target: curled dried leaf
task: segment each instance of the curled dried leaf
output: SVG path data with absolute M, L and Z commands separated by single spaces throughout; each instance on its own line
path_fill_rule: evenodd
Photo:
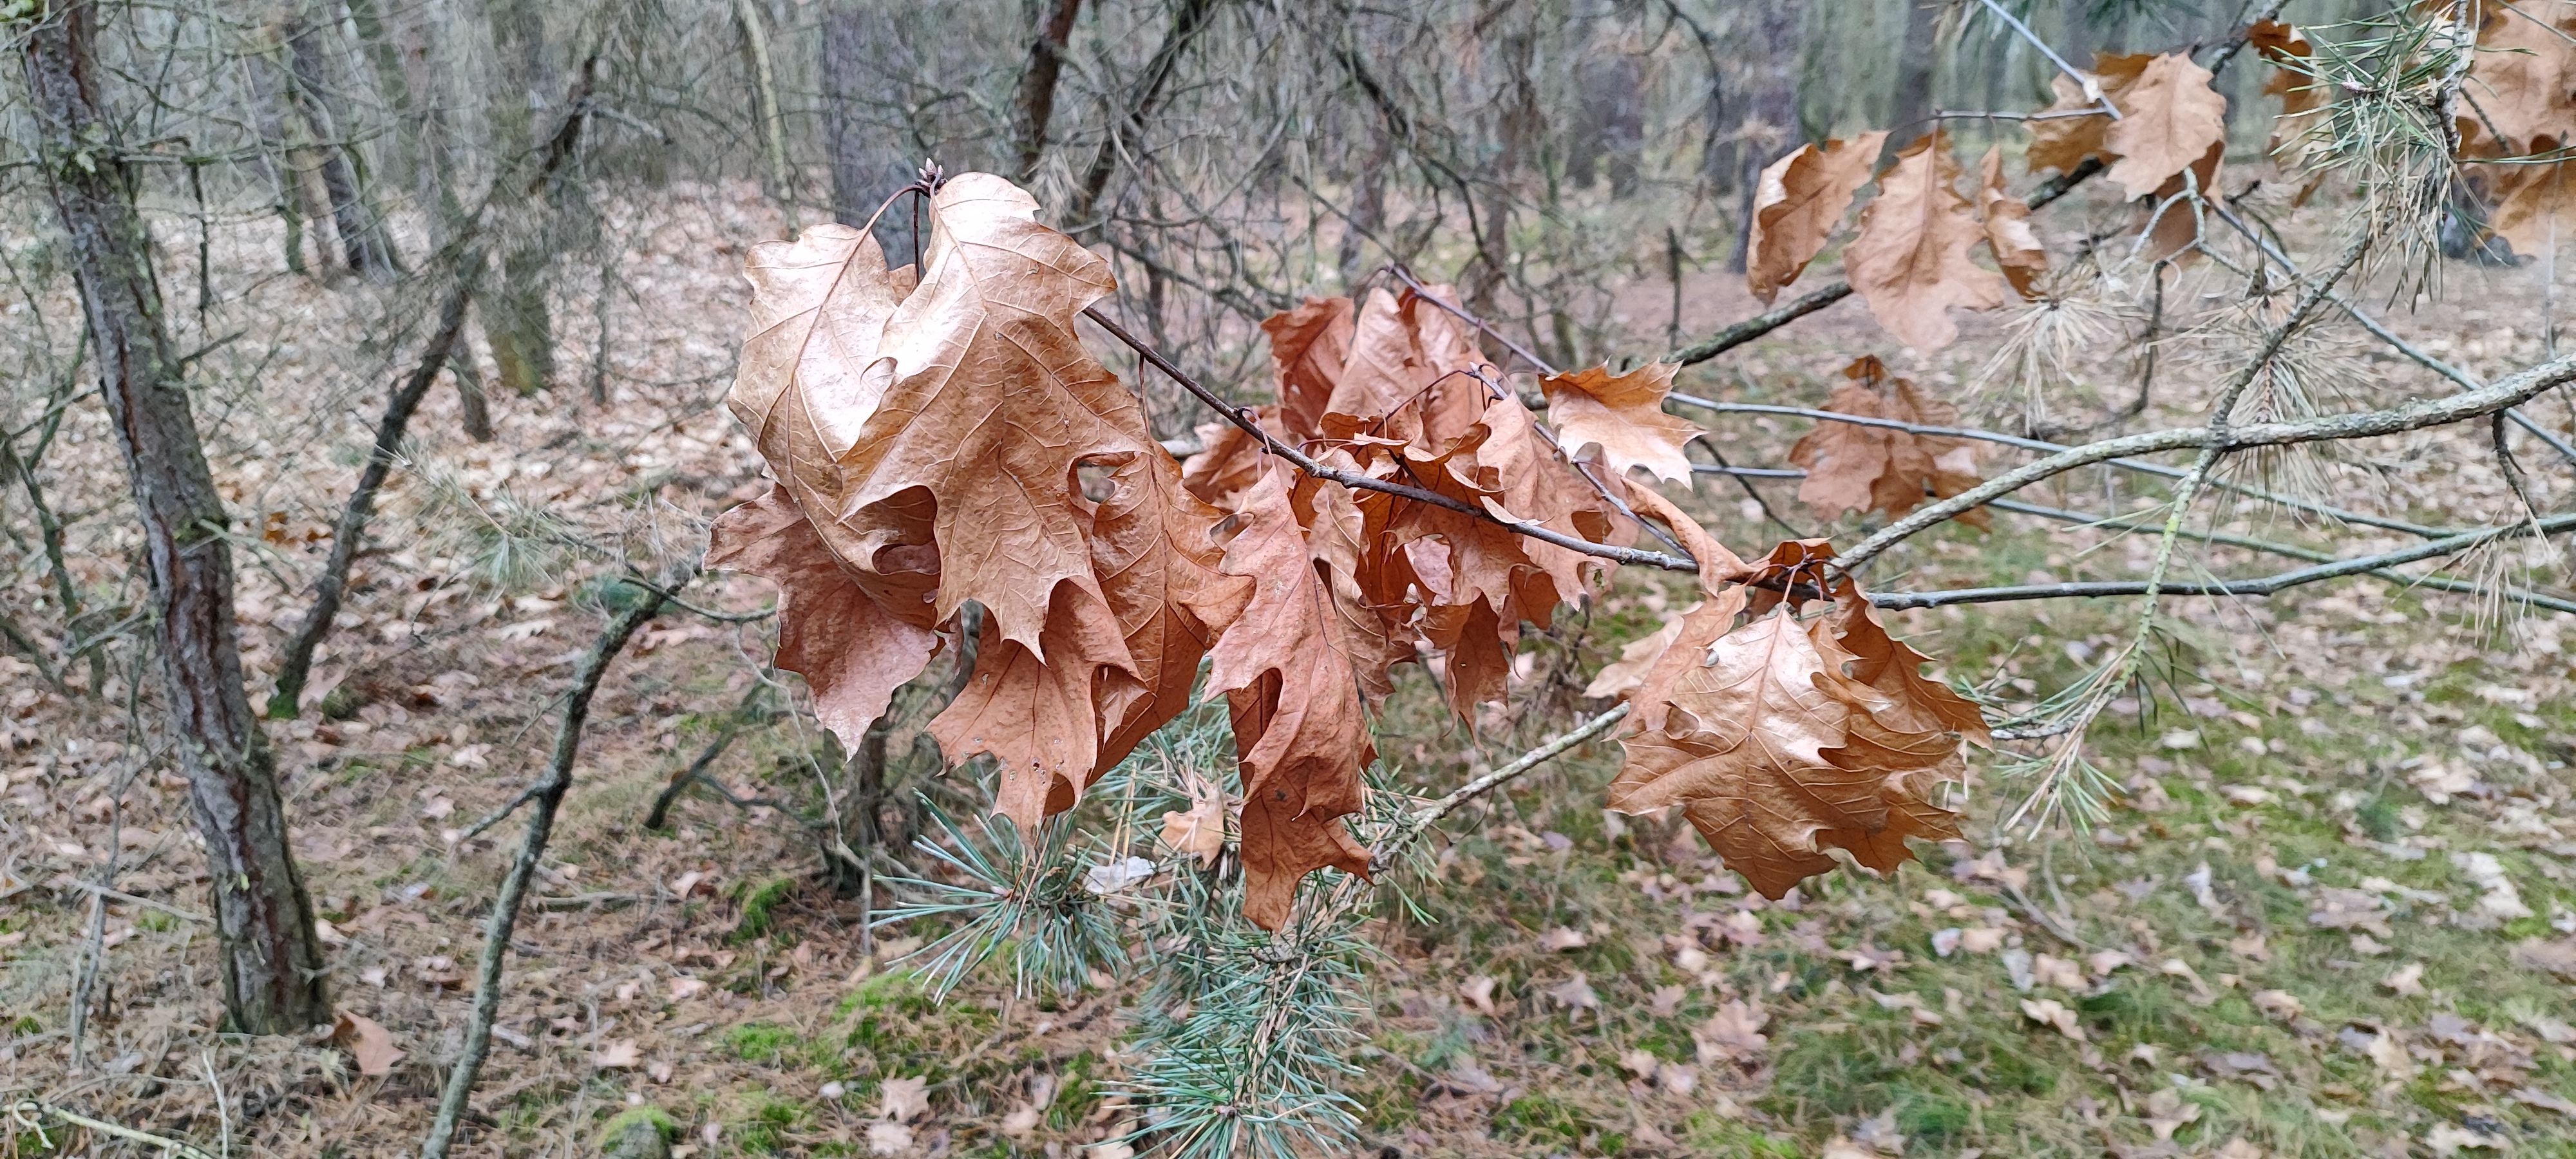
M 1888 133 L 1874 130 L 1851 140 L 1829 140 L 1820 145 L 1809 143 L 1767 166 L 1759 177 L 1746 261 L 1748 285 L 1753 294 L 1767 304 L 1822 251 L 1861 187 L 1868 183 Z
M 2002 172 L 2002 153 L 1999 146 L 1991 148 L 1981 162 L 1977 202 L 1988 245 L 2010 286 L 2024 299 L 2036 298 L 2038 282 L 2049 269 L 2047 253 L 2030 223 L 2030 205 L 2009 193 Z

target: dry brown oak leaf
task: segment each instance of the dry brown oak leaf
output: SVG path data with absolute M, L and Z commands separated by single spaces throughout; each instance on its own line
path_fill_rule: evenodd
M 829 549 L 786 489 L 776 485 L 762 498 L 729 509 L 714 520 L 706 560 L 709 565 L 746 572 L 773 582 L 780 590 L 779 638 L 774 665 L 807 678 L 818 718 L 854 752 L 867 726 L 884 713 L 894 690 L 920 673 L 939 645 L 939 634 L 895 615 L 857 583 Z
M 1916 350 L 1931 351 L 1947 345 L 1958 336 L 1948 308 L 1992 309 L 2003 304 L 2006 285 L 2000 276 L 1972 261 L 1970 251 L 1986 234 L 1955 187 L 1961 169 L 1936 130 L 1905 149 L 1880 182 L 1880 192 L 1861 213 L 1858 235 L 1844 253 L 1846 277 L 1884 329 Z
M 2502 171 L 2483 174 L 2490 183 L 2491 198 L 2496 204 L 2487 223 L 2491 231 L 2508 239 L 2517 255 L 2545 253 L 2576 221 L 2576 174 L 2570 174 L 2567 161 L 2542 165 L 2487 166 L 2482 168 Z M 2551 138 L 2543 136 L 2537 140 L 2555 146 Z
M 1356 311 L 1350 298 L 1310 298 L 1296 308 L 1266 318 L 1261 327 L 1270 340 L 1278 399 L 1284 428 L 1303 440 L 1317 437 L 1337 384 L 1341 381 L 1355 335 Z
M 1182 484 L 1195 496 L 1220 510 L 1233 511 L 1234 497 L 1259 477 L 1268 451 L 1262 440 L 1235 422 L 1220 420 L 1196 424 L 1201 450 L 1182 462 Z M 1282 409 L 1275 404 L 1249 408 L 1255 423 L 1274 438 L 1293 443 L 1283 423 Z
M 863 584 L 889 545 L 938 549 L 928 625 L 944 624 L 970 599 L 988 611 L 977 667 L 961 696 L 930 727 L 951 761 L 991 752 L 1004 769 L 1000 808 L 1025 835 L 1182 704 L 1206 643 L 1247 597 L 1243 582 L 1218 575 L 1212 534 L 1222 516 L 1182 488 L 1178 466 L 1150 437 L 1139 403 L 1075 336 L 1073 316 L 1113 288 L 1105 262 L 1035 220 L 1035 201 L 999 177 L 966 173 L 928 199 L 932 234 L 917 285 L 907 271 L 887 271 L 871 238 L 842 226 L 817 227 L 795 244 L 757 247 L 749 264 L 758 302 L 732 404 L 822 538 Z M 1080 493 L 1079 468 L 1106 469 L 1114 497 L 1097 504 Z
M 1228 697 L 1245 796 L 1240 816 L 1241 852 L 1246 875 L 1245 916 L 1266 929 L 1277 929 L 1288 918 L 1299 880 L 1316 868 L 1332 866 L 1366 877 L 1369 853 L 1349 837 L 1340 819 L 1363 806 L 1362 771 L 1374 758 L 1364 686 L 1382 679 L 1387 657 L 1374 632 L 1374 613 L 1338 597 L 1327 565 L 1320 564 L 1298 517 L 1283 464 L 1268 472 L 1241 496 L 1242 528 L 1225 548 L 1224 571 L 1258 583 L 1248 607 L 1215 645 L 1207 691 Z
M 1767 305 L 1824 249 L 1860 188 L 1870 180 L 1888 133 L 1874 130 L 1851 140 L 1829 140 L 1820 145 L 1809 143 L 1766 167 L 1761 173 L 1754 204 L 1754 219 L 1748 243 L 1747 276 L 1749 290 Z
M 2189 188 L 2209 194 L 2217 190 L 2226 144 L 2221 140 L 2188 169 L 2167 179 L 2151 197 L 2135 203 L 2135 217 L 2139 229 L 2148 235 L 2140 254 L 2151 261 L 2172 258 L 2187 261 L 2198 255 L 2194 247 L 2201 234 L 2201 214 L 2199 208 L 2182 196 Z
M 1737 582 L 1755 571 L 1659 493 L 1645 487 L 1632 490 L 1630 498 L 1640 512 L 1664 522 L 1700 566 L 1696 578 L 1704 598 L 1648 641 L 1662 639 L 1662 645 L 1650 651 L 1633 645 L 1622 653 L 1621 663 L 1607 667 L 1587 695 L 1627 694 L 1636 726 L 1654 730 L 1663 727 L 1672 686 L 1694 665 L 1705 663 L 1707 649 L 1734 628 L 1736 618 L 1746 607 L 1750 591 Z M 1610 671 L 1625 668 L 1615 678 Z
M 1370 436 L 1403 441 L 1427 451 L 1456 438 L 1479 419 L 1495 392 L 1479 375 L 1488 371 L 1467 324 L 1407 289 L 1401 296 L 1382 288 L 1373 290 L 1356 312 L 1349 347 L 1326 404 L 1326 414 L 1350 420 L 1346 425 L 1326 419 L 1324 435 L 1335 435 L 1345 425 Z M 1301 369 L 1324 370 L 1321 360 L 1304 359 L 1299 351 Z M 1447 299 L 1448 287 L 1434 286 L 1429 289 Z M 1298 379 L 1301 396 L 1307 388 Z
M 2104 130 L 2103 147 L 2118 158 L 2106 173 L 2131 199 L 2149 195 L 2224 141 L 2226 100 L 2209 86 L 2214 75 L 2181 52 L 2156 56 L 2117 100 L 2124 117 Z
M 2062 115 L 2027 121 L 2032 140 L 2024 155 L 2025 168 L 2033 173 L 2051 169 L 2069 173 L 2088 158 L 2114 159 L 2105 145 L 2105 136 L 2113 122 L 2081 85 L 2061 74 L 2051 79 L 2054 102 L 2044 112 L 2048 114 L 2074 114 L 2093 109 L 2092 115 Z M 2090 75 L 2097 87 L 2125 117 L 2129 109 L 2124 94 L 2155 58 L 2152 54 L 2100 54 Z
M 2010 194 L 2004 178 L 2000 146 L 1991 148 L 1981 162 L 1977 203 L 1988 245 L 2009 285 L 2024 299 L 2036 298 L 2038 281 L 2048 270 L 2047 253 L 2030 223 L 2030 206 L 2022 199 Z
M 2306 72 L 2306 60 L 2312 55 L 2313 47 L 2295 27 L 2282 21 L 2259 21 L 2248 28 L 2248 44 L 2274 65 L 2263 92 L 2280 99 L 2283 105 L 2269 137 L 2268 151 L 2279 157 L 2295 133 L 2303 133 L 2307 122 L 2300 118 L 2326 104 L 2327 89 Z M 2285 164 L 2301 158 L 2283 157 Z
M 2523 156 L 2544 152 L 2542 137 L 2555 144 L 2576 136 L 2576 45 L 2576 4 L 2562 0 L 2522 0 L 2518 3 L 2493 3 L 2485 6 L 2469 77 L 2463 91 L 2476 105 L 2460 115 L 2465 151 L 2498 156 Z
M 1624 478 L 1632 468 L 1642 467 L 1658 478 L 1690 487 L 1693 472 L 1682 446 L 1702 433 L 1695 425 L 1662 410 L 1678 363 L 1651 363 L 1619 376 L 1604 366 L 1545 377 L 1540 384 L 1549 403 L 1548 418 L 1566 455 L 1580 459 L 1587 448 L 1599 450 L 1595 458 L 1613 478 Z
M 1406 604 L 1418 612 L 1412 618 L 1432 646 L 1448 654 L 1447 694 L 1461 718 L 1473 719 L 1473 705 L 1504 698 L 1509 647 L 1523 621 L 1546 629 L 1558 604 L 1582 596 L 1605 567 L 1600 560 L 1455 511 L 1372 492 L 1357 498 L 1362 509 L 1385 512 L 1380 550 L 1402 554 L 1405 565 L 1362 569 L 1370 601 L 1383 608 Z M 1376 446 L 1361 449 L 1400 458 L 1398 477 L 1506 520 L 1539 525 L 1595 542 L 1619 543 L 1635 531 L 1540 435 L 1533 416 L 1515 397 L 1493 400 L 1478 421 L 1434 451 Z M 1624 486 L 1614 478 L 1602 480 L 1607 487 Z
M 1678 805 L 1726 862 L 1768 897 L 1779 898 L 1800 881 L 1835 866 L 1827 849 L 1841 848 L 1863 865 L 1884 875 L 1911 855 L 1904 839 L 1955 836 L 1956 817 L 1935 799 L 1942 781 L 1958 779 L 1960 766 L 1955 736 L 1938 728 L 1918 728 L 1906 707 L 1846 673 L 1858 658 L 1837 638 L 1829 618 L 1802 625 L 1785 603 L 1722 638 L 1674 684 L 1670 714 L 1662 728 L 1635 727 L 1622 740 L 1628 759 L 1610 788 L 1610 808 L 1636 814 Z
M 1930 498 L 1947 498 L 1979 484 L 1973 443 L 1967 439 L 1825 420 L 1791 447 L 1790 460 L 1809 472 L 1798 493 L 1822 519 L 1833 519 L 1848 511 L 1880 511 L 1893 520 Z M 1910 380 L 1893 377 L 1875 357 L 1865 356 L 1844 370 L 1849 381 L 1829 395 L 1825 410 L 1922 426 L 1953 426 L 1957 421 L 1956 407 L 1923 394 Z M 1987 517 L 1981 508 L 1958 517 L 1973 526 L 1986 527 Z

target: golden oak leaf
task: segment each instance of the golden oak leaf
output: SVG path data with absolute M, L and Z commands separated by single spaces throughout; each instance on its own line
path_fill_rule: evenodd
M 812 689 L 817 717 L 853 752 L 868 726 L 887 709 L 893 690 L 919 674 L 938 647 L 939 635 L 891 613 L 842 567 L 785 488 L 775 485 L 763 498 L 731 508 L 714 521 L 706 561 L 708 565 L 749 572 L 780 587 L 777 668 L 803 675 Z
M 1322 418 L 1343 375 L 1354 335 L 1354 304 L 1346 297 L 1310 298 L 1294 309 L 1278 313 L 1263 321 L 1262 328 L 1270 339 L 1282 425 L 1297 437 L 1311 439 L 1321 434 Z
M 2576 135 L 2576 46 L 2569 42 L 2576 33 L 2576 5 L 2563 0 L 2524 0 L 2485 4 L 2469 78 L 2462 92 L 2475 101 L 2476 113 L 2462 116 L 2470 138 L 2487 138 L 2490 123 L 2502 156 L 2521 156 L 2540 152 L 2538 137 L 2564 141 Z
M 1219 420 L 1196 425 L 1202 449 L 1182 463 L 1182 482 L 1192 495 L 1223 510 L 1231 510 L 1233 497 L 1256 480 L 1263 470 L 1267 451 L 1262 441 L 1233 422 Z M 1283 423 L 1281 408 L 1274 404 L 1252 408 L 1257 423 L 1266 431 L 1285 442 L 1290 436 Z
M 1989 248 L 2013 290 L 2025 299 L 2036 298 L 2036 284 L 2049 268 L 2047 254 L 2030 223 L 2030 209 L 2025 200 L 2009 194 L 2002 171 L 2002 154 L 2000 147 L 1992 147 L 1981 162 L 1978 207 Z
M 2149 194 L 2225 140 L 2226 99 L 2209 87 L 2214 75 L 2193 61 L 2186 52 L 2156 56 L 2118 101 L 2124 117 L 2104 130 L 2104 148 L 2119 156 L 2106 174 L 2134 199 Z
M 1925 434 L 1877 426 L 1824 421 L 1791 448 L 1790 460 L 1809 472 L 1798 493 L 1822 518 L 1831 519 L 1846 511 L 1882 511 L 1891 518 L 1900 517 L 1929 498 L 1946 498 L 1978 485 L 1973 441 L 1953 436 Z M 1875 357 L 1864 357 L 1845 369 L 1850 380 L 1830 395 L 1825 410 L 1922 426 L 1953 426 L 1958 419 L 1955 406 L 1922 394 L 1910 380 L 1892 377 Z M 1986 518 L 1981 509 L 1960 515 L 1961 520 L 1983 528 Z
M 1228 698 L 1244 788 L 1240 841 L 1246 876 L 1245 916 L 1267 929 L 1278 929 L 1291 910 L 1298 882 L 1313 869 L 1329 865 L 1366 876 L 1368 853 L 1349 838 L 1340 820 L 1363 804 L 1362 769 L 1375 758 L 1363 692 L 1372 665 L 1382 674 L 1385 658 L 1364 632 L 1355 631 L 1307 539 L 1281 472 L 1274 469 L 1244 493 L 1239 513 L 1244 525 L 1225 549 L 1223 572 L 1257 581 L 1250 603 L 1214 646 L 1207 688 Z
M 2095 109 L 2095 115 L 2052 116 L 2027 122 L 2032 139 L 2024 157 L 2026 168 L 2033 173 L 2050 169 L 2069 173 L 2088 158 L 2106 157 L 2105 135 L 2113 122 L 2079 84 L 2062 74 L 2051 79 L 2054 102 L 2044 112 L 2048 114 L 2072 114 Z M 2128 107 L 2122 97 L 2155 58 L 2148 54 L 2119 54 L 2099 53 L 2090 76 L 2101 92 L 2125 115 Z
M 1869 182 L 1888 133 L 1874 130 L 1852 140 L 1828 140 L 1820 146 L 1810 143 L 1767 166 L 1759 176 L 1746 261 L 1748 285 L 1753 294 L 1767 304 L 1823 250 L 1860 188 Z
M 1859 233 L 1845 254 L 1846 276 L 1883 328 L 1911 347 L 1929 352 L 1954 341 L 1958 330 L 1947 314 L 1951 306 L 1990 310 L 2004 303 L 2004 280 L 1971 260 L 1970 249 L 1985 236 L 1964 198 L 1953 188 L 1960 169 L 1936 130 L 1905 149 L 1881 181 L 1879 194 L 1861 214 Z
M 1566 454 L 1579 459 L 1586 448 L 1598 448 L 1598 460 L 1613 477 L 1625 477 L 1630 469 L 1641 466 L 1657 477 L 1689 487 L 1692 480 L 1691 465 L 1681 448 L 1702 431 L 1662 408 L 1678 363 L 1652 363 L 1622 375 L 1613 375 L 1606 366 L 1546 377 L 1540 384 L 1549 402 L 1548 420 Z

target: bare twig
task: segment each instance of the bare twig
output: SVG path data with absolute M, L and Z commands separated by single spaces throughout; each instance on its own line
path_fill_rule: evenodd
M 1677 392 L 1666 396 L 1674 402 L 1718 413 L 1768 414 L 1903 431 L 1908 433 L 1983 441 L 2057 455 L 2071 449 L 2067 444 L 1973 428 L 1933 426 L 1824 410 L 1768 404 L 1720 402 Z M 2294 509 L 2357 525 L 2370 526 L 2434 539 L 2455 532 L 2343 509 L 2247 486 L 2213 480 L 2209 485 Z M 2124 457 L 2102 461 L 2110 467 L 2178 480 L 2187 473 L 2181 468 Z
M 480 273 L 487 259 L 480 234 L 492 204 L 510 194 L 514 182 L 497 180 L 450 249 L 455 255 L 450 288 L 440 307 L 437 327 L 409 374 L 389 398 L 367 460 L 335 527 L 331 553 L 315 588 L 314 602 L 288 644 L 269 703 L 269 717 L 279 719 L 295 717 L 317 648 L 334 628 L 351 567 L 364 542 L 377 494 L 392 470 L 411 419 L 442 369 L 451 362 Z M 574 155 L 588 110 L 599 59 L 595 52 L 581 66 L 565 105 L 566 111 L 526 187 L 544 205 L 551 180 Z
M 1982 0 L 1984 7 L 2020 37 L 2039 51 L 2063 74 L 2097 102 L 2101 112 L 2116 122 L 2124 118 L 2117 107 L 2101 89 L 2099 79 L 2072 66 L 2022 21 L 1995 0 Z
M 460 1058 L 451 1072 L 435 1118 L 422 1146 L 422 1159 L 444 1159 L 489 1049 L 501 996 L 501 975 L 520 908 L 549 840 L 559 807 L 571 784 L 572 770 L 591 702 L 610 662 L 621 652 L 633 635 L 662 609 L 666 598 L 659 591 L 680 588 L 696 575 L 696 563 L 675 565 L 658 590 L 648 590 L 636 603 L 614 618 L 576 668 L 553 748 L 547 773 L 534 795 L 536 807 L 529 818 L 522 843 L 501 886 L 488 924 L 480 961 L 474 1007 Z
M 2481 389 L 2414 401 L 2394 407 L 2296 421 L 2249 424 L 2227 428 L 2184 427 L 2124 436 L 2075 447 L 2008 472 L 1956 496 L 1929 503 L 1863 540 L 1842 556 L 1835 566 L 1846 570 L 1882 553 L 1890 547 L 1962 512 L 2083 466 L 2155 452 L 2216 447 L 2226 451 L 2372 437 L 2477 419 L 2518 404 L 2576 378 L 2576 355 L 2567 355 L 2528 367 Z
M 1631 706 L 1624 702 L 1527 753 L 1508 764 L 1472 780 L 1407 816 L 1371 856 L 1373 871 L 1381 871 L 1392 865 L 1396 856 L 1425 830 L 1469 803 L 1513 781 L 1550 760 L 1605 733 L 1628 715 Z
M 2148 581 L 2090 581 L 1909 593 L 1873 593 L 1868 597 L 1874 607 L 1893 610 L 2055 598 L 2092 598 L 2147 595 L 2154 591 L 2173 596 L 2266 596 L 2294 587 L 2352 575 L 2375 574 L 2403 583 L 2449 591 L 2476 592 L 2484 590 L 2477 584 L 2442 576 L 2416 577 L 2387 572 L 2389 568 L 2412 562 L 2455 555 L 2495 539 L 2529 532 L 2535 523 L 2517 522 L 2384 553 L 2321 564 L 2261 578 L 2153 585 Z M 2505 593 L 2508 600 L 2557 611 L 2576 612 L 2576 601 L 2516 588 Z M 2576 515 L 2563 515 L 2537 521 L 2536 526 L 2549 533 L 2576 529 Z

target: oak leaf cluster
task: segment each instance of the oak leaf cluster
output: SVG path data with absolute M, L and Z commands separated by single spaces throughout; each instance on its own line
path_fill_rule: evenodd
M 962 640 L 969 605 L 981 609 L 971 671 L 928 729 L 952 764 L 990 755 L 998 773 L 995 809 L 1028 841 L 1141 742 L 1203 695 L 1226 700 L 1241 767 L 1240 799 L 1195 780 L 1189 808 L 1166 817 L 1164 843 L 1207 867 L 1220 861 L 1231 813 L 1250 919 L 1275 929 L 1288 918 L 1303 876 L 1325 865 L 1366 876 L 1372 856 L 1344 827 L 1364 801 L 1374 718 L 1402 662 L 1428 663 L 1460 718 L 1506 696 L 1517 638 L 1598 589 L 1609 560 L 1514 531 L 1533 526 L 1610 548 L 1630 545 L 1652 518 L 1692 552 L 1708 599 L 1669 628 L 1654 656 L 1630 658 L 1638 719 L 1613 807 L 1680 805 L 1756 883 L 1776 893 L 1842 848 L 1881 871 L 1905 856 L 1902 838 L 1949 833 L 1935 785 L 1957 775 L 1957 730 L 1977 721 L 1874 622 L 1846 580 L 1827 589 L 1823 544 L 1787 545 L 1761 566 L 1745 564 L 1635 474 L 1689 484 L 1682 446 L 1700 432 L 1662 409 L 1675 366 L 1547 376 L 1544 425 L 1434 289 L 1312 300 L 1269 319 L 1273 400 L 1202 428 L 1203 450 L 1181 463 L 1152 438 L 1135 394 L 1086 349 L 1075 319 L 1114 289 L 1105 261 L 1036 220 L 1036 202 L 1002 178 L 968 173 L 925 198 L 930 240 L 919 268 L 891 268 L 867 231 L 828 224 L 750 253 L 755 315 L 729 404 L 769 462 L 776 486 L 716 521 L 709 561 L 768 578 L 782 590 L 778 666 L 807 677 L 821 721 L 852 746 L 901 686 Z M 1875 442 L 1880 509 L 1938 490 L 1942 448 L 1913 437 Z M 1331 472 L 1439 495 L 1464 510 L 1308 473 L 1273 450 L 1291 446 Z M 1879 411 L 1932 421 L 1946 414 L 1898 382 Z M 1810 623 L 1794 611 L 1820 592 L 1847 605 Z M 1850 474 L 1858 451 L 1835 450 L 1821 470 Z M 1944 237 L 1927 258 L 1955 263 L 1964 241 Z

